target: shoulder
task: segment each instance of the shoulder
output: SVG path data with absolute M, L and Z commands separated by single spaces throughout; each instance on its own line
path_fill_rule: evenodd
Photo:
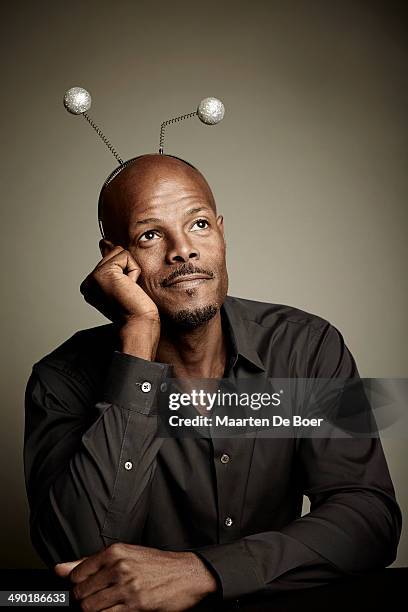
M 258 301 L 232 296 L 227 296 L 224 304 L 239 317 L 245 320 L 266 328 L 274 328 L 281 325 L 286 325 L 295 328 L 308 327 L 313 333 L 323 330 L 331 325 L 329 321 L 318 315 L 298 308 L 290 305 Z
M 263 362 L 269 369 L 279 367 L 279 375 L 292 375 L 330 377 L 336 373 L 356 371 L 355 363 L 345 343 L 342 333 L 328 320 L 316 314 L 289 305 L 263 302 L 231 296 L 227 296 L 224 305 L 235 327 L 256 349 Z
M 57 375 L 74 379 L 81 383 L 93 385 L 107 368 L 110 362 L 115 339 L 115 333 L 113 324 L 107 324 L 77 331 L 70 337 L 46 354 L 33 365 L 33 372 L 42 379 L 49 379 Z

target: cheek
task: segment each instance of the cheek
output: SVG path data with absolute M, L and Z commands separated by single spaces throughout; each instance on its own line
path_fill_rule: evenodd
M 212 245 L 209 251 L 209 259 L 213 262 L 213 266 L 217 268 L 217 269 L 221 269 L 225 268 L 226 262 L 226 251 L 224 241 L 220 239 L 216 243 Z
M 139 249 L 137 251 L 129 249 L 129 251 L 141 270 L 141 272 L 137 282 L 140 285 L 147 288 L 154 287 L 160 277 L 160 270 L 158 266 L 157 259 L 147 250 L 144 252 Z

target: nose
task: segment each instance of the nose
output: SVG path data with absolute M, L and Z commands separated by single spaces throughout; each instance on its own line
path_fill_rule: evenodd
M 177 262 L 186 262 L 191 259 L 199 260 L 200 256 L 198 249 L 193 244 L 191 237 L 182 232 L 176 236 L 169 242 L 166 257 L 166 262 L 170 264 Z

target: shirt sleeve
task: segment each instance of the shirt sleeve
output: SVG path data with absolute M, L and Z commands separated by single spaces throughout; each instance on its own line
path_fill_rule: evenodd
M 115 541 L 138 543 L 146 517 L 149 491 L 156 465 L 156 457 L 162 441 L 157 435 L 157 408 L 162 381 L 168 376 L 170 366 L 141 359 L 118 351 L 114 351 L 104 385 L 96 398 L 78 372 L 73 372 L 64 364 L 39 363 L 34 366 L 26 388 L 25 401 L 24 464 L 25 479 L 30 510 L 30 529 L 33 545 L 44 562 L 51 568 L 57 563 L 76 559 L 93 554 Z
M 275 592 L 322 585 L 337 578 L 385 567 L 395 561 L 402 520 L 380 439 L 378 435 L 369 437 L 300 438 L 295 460 L 302 476 L 303 492 L 310 499 L 311 507 L 308 514 L 293 521 L 280 530 L 257 533 L 227 544 L 206 546 L 193 550 L 217 576 L 224 599 L 237 597 L 264 589 Z M 353 358 L 337 328 L 327 324 L 324 328 L 314 332 L 310 339 L 310 360 L 309 377 L 328 379 L 337 377 L 341 379 L 358 378 L 358 372 Z

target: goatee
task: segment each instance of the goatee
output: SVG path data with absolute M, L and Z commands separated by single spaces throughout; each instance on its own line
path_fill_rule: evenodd
M 166 313 L 165 317 L 171 325 L 187 331 L 192 330 L 202 325 L 213 318 L 218 313 L 218 308 L 216 304 L 211 304 L 195 309 L 184 309 L 174 313 Z

